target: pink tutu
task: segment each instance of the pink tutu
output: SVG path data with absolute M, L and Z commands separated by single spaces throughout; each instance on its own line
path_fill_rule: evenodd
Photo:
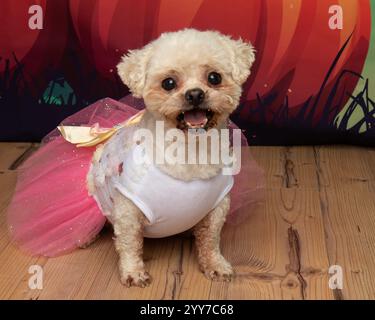
M 8 209 L 8 223 L 12 239 L 23 249 L 32 255 L 55 256 L 68 252 L 87 243 L 100 232 L 106 221 L 95 200 L 88 194 L 86 179 L 95 147 L 88 147 L 78 148 L 64 139 L 56 129 L 44 138 L 41 147 L 20 167 L 16 189 L 11 203 Z M 232 203 L 228 221 L 232 223 L 237 223 L 243 220 L 252 210 L 255 205 L 261 201 L 264 187 L 263 172 L 249 155 L 246 140 L 243 139 L 242 165 L 240 174 L 235 176 L 235 183 L 231 193 Z M 143 107 L 142 102 L 128 96 L 122 103 L 108 98 L 99 101 L 64 120 L 61 125 L 80 125 L 91 126 L 98 122 L 100 127 L 110 128 L 128 119 L 139 111 Z

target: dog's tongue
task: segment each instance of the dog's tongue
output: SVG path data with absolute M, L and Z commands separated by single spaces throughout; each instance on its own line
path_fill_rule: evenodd
M 206 113 L 205 111 L 198 109 L 194 109 L 184 113 L 184 120 L 190 124 L 194 126 L 203 125 L 205 124 L 207 120 Z

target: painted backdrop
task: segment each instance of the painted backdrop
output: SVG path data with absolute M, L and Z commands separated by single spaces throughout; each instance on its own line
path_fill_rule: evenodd
M 257 58 L 250 78 L 244 86 L 243 99 L 232 119 L 241 127 L 252 144 L 302 144 L 342 142 L 375 145 L 375 30 L 375 0 L 237 0 L 227 1 L 205 0 L 1 0 L 0 6 L 1 23 L 0 28 L 0 140 L 38 140 L 56 126 L 60 120 L 102 97 L 120 98 L 128 94 L 128 90 L 121 82 L 115 72 L 120 56 L 128 50 L 142 46 L 164 32 L 189 27 L 200 29 L 216 29 L 224 33 L 251 41 L 257 50 Z

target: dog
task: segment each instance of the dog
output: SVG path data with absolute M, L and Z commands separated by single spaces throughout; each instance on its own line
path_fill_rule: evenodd
M 230 207 L 230 199 L 228 193 L 233 183 L 232 178 L 221 175 L 223 164 L 157 163 L 151 167 L 135 165 L 127 154 L 126 135 L 120 131 L 96 151 L 88 179 L 90 193 L 94 196 L 113 226 L 115 237 L 115 246 L 119 256 L 119 267 L 121 280 L 124 285 L 144 287 L 150 284 L 151 278 L 146 270 L 143 258 L 143 240 L 145 236 L 154 237 L 166 236 L 184 231 L 191 228 L 195 239 L 200 269 L 208 279 L 229 281 L 233 275 L 233 268 L 220 252 L 220 234 Z M 255 51 L 252 45 L 240 39 L 236 40 L 215 31 L 200 31 L 193 29 L 185 29 L 180 31 L 164 33 L 158 38 L 140 49 L 132 50 L 123 56 L 117 67 L 119 76 L 135 97 L 143 99 L 146 107 L 137 127 L 155 133 L 157 124 L 160 120 L 167 130 L 176 130 L 185 137 L 191 129 L 207 131 L 226 128 L 229 116 L 237 107 L 242 91 L 242 85 L 249 76 L 251 67 L 255 59 Z M 161 146 L 154 142 L 153 147 L 165 149 L 172 143 L 170 141 Z M 187 144 L 183 144 L 182 148 L 187 148 Z

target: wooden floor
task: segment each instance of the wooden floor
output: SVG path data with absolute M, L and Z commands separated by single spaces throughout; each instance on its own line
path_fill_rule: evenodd
M 18 251 L 9 241 L 6 230 L 5 211 L 14 189 L 18 165 L 38 147 L 28 143 L 8 144 L 0 143 L 0 299 L 239 299 L 375 299 L 375 150 L 340 146 L 308 147 L 253 147 L 253 155 L 266 171 L 267 184 L 265 202 L 254 211 L 246 223 L 236 227 L 225 227 L 222 236 L 222 251 L 235 268 L 237 277 L 230 283 L 211 282 L 205 279 L 198 269 L 191 236 L 187 234 L 165 239 L 145 241 L 145 262 L 153 278 L 152 285 L 145 289 L 123 287 L 120 283 L 117 268 L 117 257 L 108 231 L 90 247 L 59 258 L 50 259 L 29 257 Z M 42 266 L 44 273 L 43 290 L 29 290 L 29 267 L 36 264 Z M 331 265 L 340 265 L 343 272 L 343 289 L 331 290 L 328 285 L 331 276 L 328 272 Z

